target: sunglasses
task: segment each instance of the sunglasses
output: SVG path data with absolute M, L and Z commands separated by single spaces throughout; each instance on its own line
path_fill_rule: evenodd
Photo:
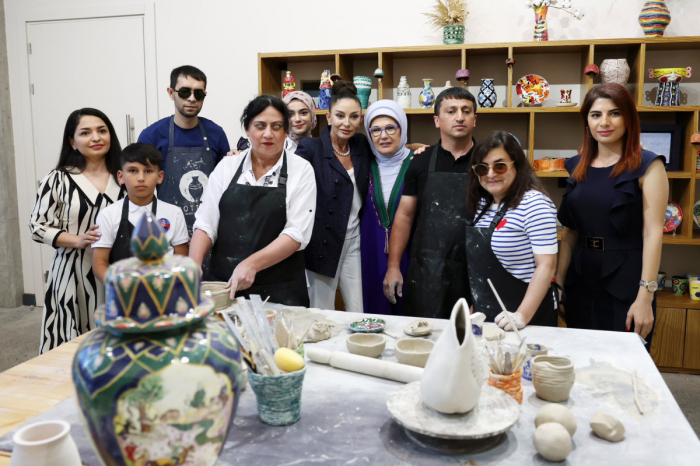
M 377 126 L 375 127 L 370 127 L 369 130 L 371 136 L 377 138 L 381 136 L 382 132 L 386 132 L 387 135 L 394 135 L 397 131 L 400 125 L 393 124 L 389 124 L 382 128 Z
M 472 168 L 477 176 L 482 177 L 488 174 L 490 169 L 492 169 L 496 175 L 500 175 L 505 174 L 508 170 L 510 165 L 515 164 L 514 160 L 509 162 L 498 162 L 492 165 L 488 165 L 484 163 L 477 164 L 472 166 Z
M 194 96 L 197 101 L 203 101 L 206 96 L 205 90 L 197 89 L 193 91 L 187 87 L 183 87 L 178 90 L 172 89 L 177 93 L 180 98 L 184 100 L 189 98 L 194 91 Z

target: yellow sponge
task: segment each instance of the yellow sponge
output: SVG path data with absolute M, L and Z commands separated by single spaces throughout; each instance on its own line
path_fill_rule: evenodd
M 305 366 L 305 362 L 303 358 L 293 350 L 286 348 L 279 348 L 275 353 L 274 360 L 278 367 L 283 371 L 288 372 L 292 372 L 300 370 Z

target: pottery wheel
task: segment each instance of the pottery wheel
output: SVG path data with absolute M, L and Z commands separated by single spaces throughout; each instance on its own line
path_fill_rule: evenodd
M 388 410 L 396 421 L 408 430 L 426 436 L 446 439 L 461 440 L 470 440 L 491 437 L 506 432 L 518 421 L 520 414 L 520 406 L 511 396 L 500 390 L 488 385 L 483 385 L 478 404 L 473 410 L 465 414 L 446 414 L 440 413 L 426 406 L 422 401 L 420 390 L 420 380 L 409 384 L 390 394 L 387 401 Z

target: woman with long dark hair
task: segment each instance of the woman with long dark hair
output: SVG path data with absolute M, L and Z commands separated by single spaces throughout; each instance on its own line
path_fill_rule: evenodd
M 557 245 L 556 209 L 534 172 L 518 141 L 508 132 L 498 131 L 490 134 L 480 141 L 474 149 L 467 194 L 467 211 L 475 217 L 467 225 L 466 242 L 468 273 L 474 311 L 484 313 L 489 321 L 493 321 L 506 330 L 513 330 L 513 324 L 519 329 L 529 324 L 548 326 L 557 326 L 556 297 L 552 282 L 556 268 Z M 508 315 L 502 311 L 487 279 L 491 280 L 505 305 Z
M 30 220 L 30 231 L 34 241 L 52 246 L 56 249 L 46 284 L 40 348 L 43 353 L 94 328 L 93 314 L 97 306 L 104 301 L 104 288 L 92 272 L 92 250 L 90 246 L 101 237 L 95 222 L 99 211 L 121 198 L 123 192 L 117 181 L 121 152 L 121 148 L 112 124 L 103 112 L 90 108 L 84 108 L 70 113 L 65 126 L 60 156 L 56 168 L 48 173 L 41 182 Z
M 640 141 L 640 123 L 634 100 L 626 88 L 617 84 L 602 84 L 588 92 L 581 108 L 584 141 L 578 155 L 566 161 L 566 168 L 570 175 L 559 213 L 559 219 L 564 227 L 556 281 L 565 287 L 567 297 L 565 308 L 567 326 L 575 328 L 621 331 L 634 331 L 650 342 L 654 323 L 656 280 L 661 255 L 663 226 L 669 190 L 667 177 L 661 156 L 642 149 Z

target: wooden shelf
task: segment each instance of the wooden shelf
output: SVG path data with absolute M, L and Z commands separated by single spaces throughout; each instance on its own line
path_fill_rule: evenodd
M 535 173 L 538 177 L 543 178 L 568 178 L 569 176 L 568 172 L 564 170 L 565 171 L 554 171 L 550 172 L 540 171 L 535 171 Z
M 700 300 L 692 300 L 687 293 L 682 296 L 676 296 L 669 289 L 665 289 L 657 292 L 657 308 L 661 307 L 666 308 L 691 309 L 696 309 L 700 310 Z M 667 281 L 672 279 L 671 277 L 667 277 Z

